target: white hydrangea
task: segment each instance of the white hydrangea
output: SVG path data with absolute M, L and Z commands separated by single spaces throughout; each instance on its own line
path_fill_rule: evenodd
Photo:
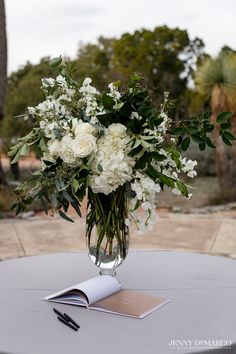
M 114 123 L 106 130 L 104 135 L 98 140 L 97 145 L 98 149 L 92 162 L 92 172 L 90 180 L 90 185 L 94 193 L 103 193 L 107 195 L 132 178 L 132 168 L 134 165 L 134 159 L 128 156 L 130 138 L 125 133 L 126 129 L 127 128 L 118 123 Z

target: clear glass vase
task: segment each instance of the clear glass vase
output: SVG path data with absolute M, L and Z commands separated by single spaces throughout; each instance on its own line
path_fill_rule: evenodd
M 100 268 L 100 274 L 102 275 L 106 274 L 114 276 L 116 275 L 116 269 L 125 259 L 127 255 L 129 247 L 129 228 L 126 221 L 128 217 L 128 201 L 125 187 L 122 186 L 108 195 L 106 195 L 99 193 L 93 193 L 91 189 L 88 190 L 88 204 L 86 222 L 86 238 L 89 256 L 93 263 Z

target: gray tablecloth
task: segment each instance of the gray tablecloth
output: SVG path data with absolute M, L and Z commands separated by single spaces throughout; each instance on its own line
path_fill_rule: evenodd
M 151 294 L 170 299 L 170 303 L 162 307 L 142 320 L 119 316 L 85 309 L 74 306 L 59 304 L 55 306 L 60 310 L 65 311 L 77 320 L 81 326 L 79 331 L 75 332 L 60 323 L 52 311 L 53 303 L 40 301 L 40 298 L 53 292 L 97 275 L 99 271 L 90 261 L 86 253 L 75 253 L 57 254 L 23 258 L 0 263 L 0 351 L 13 354 L 70 354 L 75 353 L 118 354 L 156 354 L 201 352 L 214 349 L 214 341 L 221 340 L 236 343 L 236 264 L 235 260 L 198 254 L 167 252 L 131 252 L 124 264 L 117 269 L 118 277 L 124 288 L 135 289 Z M 230 350 L 220 350 L 225 353 L 236 353 L 232 345 Z M 181 345 L 190 340 L 193 345 Z M 204 341 L 205 345 L 200 345 L 199 340 Z M 192 347 L 197 340 L 197 348 Z

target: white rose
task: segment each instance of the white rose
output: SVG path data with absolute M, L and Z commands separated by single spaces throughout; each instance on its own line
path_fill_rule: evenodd
M 75 127 L 74 131 L 76 136 L 81 135 L 88 134 L 92 134 L 94 133 L 94 129 L 89 123 L 79 122 L 79 123 L 75 125 Z
M 72 147 L 74 154 L 77 157 L 81 157 L 81 158 L 85 157 L 89 155 L 96 150 L 96 139 L 93 135 L 89 134 L 84 134 L 78 136 L 73 140 Z
M 114 136 L 122 138 L 123 137 L 127 134 L 126 133 L 127 128 L 123 125 L 119 123 L 115 123 L 111 124 L 108 128 L 110 133 Z

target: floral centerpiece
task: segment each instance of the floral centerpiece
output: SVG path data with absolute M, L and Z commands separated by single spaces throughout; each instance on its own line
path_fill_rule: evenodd
M 152 229 L 156 216 L 156 196 L 166 187 L 171 188 L 174 194 L 180 194 L 187 198 L 192 197 L 183 178 L 185 174 L 191 178 L 196 176 L 196 161 L 188 160 L 182 154 L 188 149 L 191 140 L 198 144 L 201 151 L 207 146 L 215 148 L 209 134 L 217 127 L 222 137 L 235 138 L 226 130 L 229 128 L 230 112 L 220 113 L 215 124 L 210 122 L 210 112 L 206 112 L 195 118 L 174 123 L 168 115 L 169 101 L 167 92 L 158 110 L 149 95 L 149 91 L 142 87 L 141 78 L 135 74 L 126 89 L 120 89 L 121 82 L 114 82 L 109 85 L 107 91 L 102 93 L 92 86 L 92 80 L 87 78 L 81 83 L 74 80 L 72 67 L 60 58 L 52 59 L 51 66 L 58 67 L 59 75 L 55 78 L 42 78 L 42 86 L 46 99 L 35 107 L 28 107 L 28 113 L 35 121 L 35 126 L 27 136 L 20 138 L 9 153 L 13 158 L 12 163 L 16 162 L 20 157 L 29 153 L 31 147 L 35 147 L 43 167 L 15 190 L 18 198 L 13 207 L 17 214 L 23 212 L 32 201 L 39 199 L 46 212 L 48 207 L 58 212 L 60 216 L 69 221 L 73 221 L 67 213 L 70 204 L 81 217 L 80 205 L 83 199 L 87 198 L 86 236 L 90 257 L 103 273 L 107 270 L 114 273 L 114 269 L 126 258 L 129 244 L 129 227 L 132 219 L 140 232 Z

